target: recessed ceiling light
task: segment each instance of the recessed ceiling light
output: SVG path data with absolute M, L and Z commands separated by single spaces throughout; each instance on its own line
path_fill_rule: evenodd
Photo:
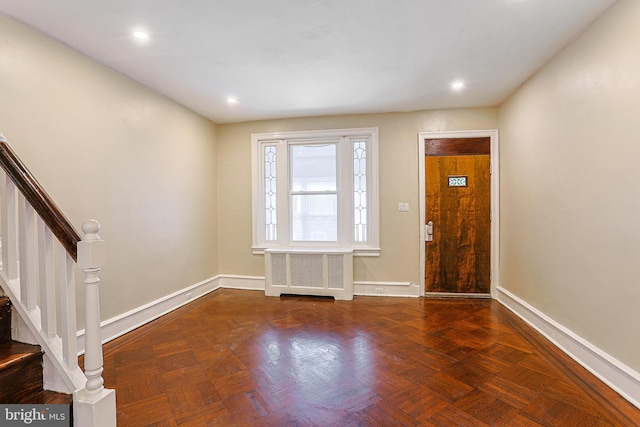
M 464 88 L 465 86 L 465 82 L 461 80 L 456 80 L 451 84 L 451 88 L 456 91 L 458 91 Z
M 141 41 L 148 41 L 149 39 L 149 34 L 143 31 L 137 30 L 132 33 L 132 34 L 135 39 Z
M 227 103 L 231 104 L 235 104 L 239 103 L 238 99 L 234 97 L 227 97 Z

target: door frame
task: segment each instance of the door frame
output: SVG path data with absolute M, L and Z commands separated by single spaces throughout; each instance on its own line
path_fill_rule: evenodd
M 425 194 L 426 189 L 425 180 L 426 175 L 424 158 L 425 154 L 424 139 L 441 139 L 486 137 L 490 138 L 491 179 L 490 183 L 491 193 L 490 197 L 491 213 L 491 236 L 490 240 L 491 250 L 491 273 L 490 294 L 493 299 L 497 298 L 497 289 L 499 285 L 499 246 L 500 242 L 499 235 L 499 181 L 499 134 L 497 128 L 488 130 L 453 131 L 433 132 L 419 132 L 418 136 L 419 172 L 419 211 L 420 223 L 419 227 L 420 245 L 420 295 L 425 296 L 426 269 L 425 264 L 426 257 L 425 250 L 425 226 L 426 220 L 425 203 L 426 199 Z

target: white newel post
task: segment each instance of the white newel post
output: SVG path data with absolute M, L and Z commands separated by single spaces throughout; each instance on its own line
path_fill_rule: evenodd
M 95 220 L 88 220 L 81 226 L 84 234 L 77 247 L 77 263 L 84 273 L 84 280 L 86 296 L 85 307 L 85 374 L 87 379 L 85 388 L 77 392 L 77 402 L 74 408 L 74 425 L 79 426 L 116 426 L 115 390 L 105 389 L 103 385 L 103 357 L 100 328 L 99 277 L 99 272 L 104 265 L 106 256 L 105 243 L 97 234 L 100 229 L 100 224 Z

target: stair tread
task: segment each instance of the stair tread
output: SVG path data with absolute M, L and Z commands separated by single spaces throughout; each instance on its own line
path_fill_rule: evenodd
M 15 364 L 33 357 L 39 357 L 42 352 L 39 346 L 12 341 L 0 343 L 0 370 L 7 369 Z
M 67 404 L 71 405 L 74 397 L 70 394 L 61 393 L 45 390 L 38 392 L 31 395 L 28 403 L 33 404 Z
M 13 396 L 0 396 L 0 404 L 62 404 L 73 405 L 73 396 L 74 395 L 45 390 L 39 390 L 37 391 L 32 391 L 27 394 L 21 395 L 19 397 Z

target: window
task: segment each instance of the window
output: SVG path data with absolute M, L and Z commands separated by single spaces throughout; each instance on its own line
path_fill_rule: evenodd
M 298 247 L 302 248 L 341 247 L 353 248 L 355 255 L 379 255 L 378 223 L 377 128 L 372 128 L 262 134 L 252 134 L 253 188 L 253 253 L 261 253 L 267 248 Z

